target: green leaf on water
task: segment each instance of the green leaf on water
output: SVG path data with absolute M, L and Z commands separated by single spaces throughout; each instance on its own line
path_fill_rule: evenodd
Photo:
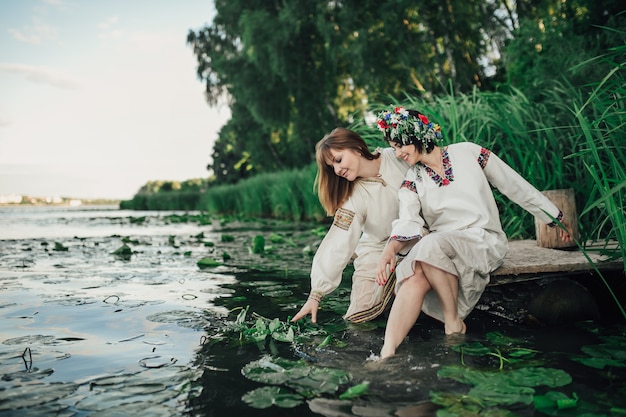
M 487 407 L 499 405 L 510 405 L 520 403 L 528 405 L 533 402 L 534 389 L 530 387 L 503 383 L 496 380 L 491 383 L 483 383 L 476 386 L 469 391 L 467 395 L 479 399 L 482 404 Z
M 264 409 L 275 405 L 282 408 L 292 408 L 300 405 L 303 401 L 303 397 L 293 393 L 281 387 L 271 386 L 273 387 L 262 387 L 248 392 L 242 396 L 242 400 L 251 407 L 259 409 Z
M 253 241 L 252 252 L 256 254 L 260 254 L 264 252 L 265 246 L 265 240 L 264 236 L 260 235 L 258 235 L 253 238 Z
M 276 331 L 282 326 L 281 322 L 278 318 L 274 318 L 269 324 L 269 329 L 270 333 L 272 333 Z
M 586 357 L 571 357 L 571 359 L 578 362 L 590 367 L 598 369 L 602 369 L 607 366 L 622 367 L 626 366 L 622 361 L 614 359 L 608 358 Z
M 132 250 L 128 245 L 124 244 L 122 246 L 117 249 L 112 253 L 113 255 L 124 256 L 128 256 L 132 255 Z
M 280 358 L 272 358 L 269 356 L 265 356 L 260 359 L 246 364 L 242 370 L 242 374 L 247 378 L 255 382 L 276 385 L 282 385 L 291 378 L 300 377 L 305 376 L 308 371 L 304 366 L 306 366 L 303 361 L 292 361 Z
M 284 240 L 283 236 L 280 235 L 275 233 L 271 233 L 269 237 L 270 242 L 275 243 L 273 244 L 283 243 L 284 241 Z
M 242 308 L 240 312 L 238 314 L 237 318 L 235 319 L 235 323 L 237 326 L 241 326 L 245 324 L 245 322 L 249 306 L 245 307 L 247 308 Z
M 486 339 L 492 343 L 500 347 L 509 346 L 518 346 L 523 344 L 523 341 L 519 339 L 507 336 L 499 332 L 488 332 L 486 335 Z
M 542 386 L 555 387 L 567 385 L 572 382 L 571 376 L 564 371 L 559 369 L 538 367 L 536 368 L 522 368 L 505 372 L 497 371 L 480 371 L 469 368 L 458 366 L 447 366 L 440 369 L 437 373 L 439 377 L 446 378 L 450 378 L 462 383 L 476 386 L 482 384 L 486 385 L 497 384 L 505 386 L 520 386 L 531 387 Z
M 284 385 L 291 388 L 304 397 L 311 398 L 324 394 L 330 394 L 336 392 L 340 385 L 348 383 L 352 377 L 348 372 L 339 369 L 313 366 L 302 360 L 294 361 L 278 357 L 265 356 L 260 359 L 249 363 L 242 369 L 242 374 L 247 378 L 256 382 L 274 385 Z
M 437 417 L 477 417 L 484 407 L 479 399 L 463 394 L 448 392 L 430 391 L 429 395 L 432 402 L 445 408 L 437 411 Z
M 470 344 L 466 343 L 451 346 L 451 349 L 458 352 L 469 355 L 478 356 L 483 356 L 489 354 L 492 350 L 488 347 L 477 341 Z
M 293 328 L 294 327 L 289 326 L 287 331 L 276 331 L 272 332 L 272 338 L 278 341 L 283 342 L 289 343 L 293 342 L 295 338 L 295 334 Z
M 56 242 L 55 241 L 53 250 L 56 251 L 68 251 L 69 249 L 69 248 L 58 242 Z
M 221 237 L 221 241 L 224 242 L 233 242 L 235 239 L 236 238 L 232 235 L 228 234 L 222 234 Z
M 364 381 L 364 382 L 353 386 L 349 388 L 338 397 L 341 399 L 350 399 L 359 397 L 364 395 L 367 393 L 369 386 L 369 381 Z
M 578 407 L 578 396 L 573 392 L 573 398 L 569 398 L 566 394 L 560 392 L 550 391 L 544 395 L 534 396 L 534 403 L 535 409 L 549 415 L 555 415 L 558 410 L 574 408 Z
M 216 267 L 222 265 L 222 263 L 212 258 L 203 258 L 198 261 L 197 262 L 198 267 L 202 269 L 207 268 Z
M 306 375 L 299 377 L 291 378 L 284 384 L 293 389 L 305 397 L 309 398 L 313 398 L 323 394 L 332 394 L 338 391 L 339 386 L 350 381 L 350 377 L 348 373 L 342 370 L 331 368 L 302 365 L 308 367 Z
M 587 366 L 598 369 L 602 369 L 607 366 L 622 367 L 626 367 L 626 337 L 614 335 L 608 336 L 602 338 L 604 343 L 593 345 L 588 345 L 581 347 L 581 350 L 588 355 L 588 357 L 580 356 L 574 356 L 570 358 Z

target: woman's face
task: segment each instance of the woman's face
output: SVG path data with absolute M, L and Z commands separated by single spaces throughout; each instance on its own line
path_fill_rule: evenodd
M 395 151 L 396 157 L 405 161 L 411 166 L 415 165 L 419 161 L 421 157 L 421 153 L 417 151 L 417 149 L 414 144 L 407 145 L 403 145 L 399 143 L 395 142 L 389 142 L 391 146 Z
M 354 181 L 359 175 L 359 171 L 361 164 L 361 157 L 359 153 L 352 149 L 331 149 L 330 152 L 332 159 L 326 161 L 327 165 L 332 166 L 336 175 L 344 178 L 349 181 Z

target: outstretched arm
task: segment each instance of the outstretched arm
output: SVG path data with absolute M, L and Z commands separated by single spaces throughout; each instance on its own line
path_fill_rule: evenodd
M 499 158 L 495 153 L 483 148 L 479 160 L 486 176 L 489 182 L 512 201 L 519 205 L 537 218 L 543 221 L 551 227 L 559 227 L 559 238 L 565 242 L 573 242 L 573 230 L 570 222 L 576 219 L 559 219 L 562 215 L 561 211 L 542 193 L 531 184 L 516 171 Z M 559 226 L 557 222 L 553 222 L 554 218 L 557 218 L 565 228 L 565 230 Z

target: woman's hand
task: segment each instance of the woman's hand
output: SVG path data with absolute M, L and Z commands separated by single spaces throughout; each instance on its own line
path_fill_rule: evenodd
M 304 304 L 300 310 L 291 320 L 291 322 L 295 322 L 308 315 L 309 313 L 311 316 L 311 321 L 316 324 L 317 318 L 317 312 L 319 307 L 319 303 L 316 299 L 309 298 L 305 304 Z
M 396 252 L 391 245 L 388 244 L 385 248 L 380 258 L 377 266 L 376 275 L 376 282 L 379 286 L 383 286 L 387 281 L 390 274 L 394 271 L 396 264 Z
M 571 225 L 567 219 L 563 219 L 561 222 L 562 226 L 566 229 L 563 229 L 561 226 L 557 225 L 558 229 L 559 239 L 563 242 L 567 243 L 571 243 L 574 241 L 573 230 L 572 226 Z

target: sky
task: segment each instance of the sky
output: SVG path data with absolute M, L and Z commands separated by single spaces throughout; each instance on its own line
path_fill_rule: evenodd
M 196 59 L 186 41 L 188 32 L 211 24 L 214 14 L 212 0 L 0 0 L 0 196 L 13 194 L 43 197 L 130 199 L 147 182 L 156 180 L 177 181 L 208 177 L 207 167 L 218 131 L 230 117 L 229 109 L 224 106 L 210 108 L 203 95 L 204 83 L 196 77 Z

